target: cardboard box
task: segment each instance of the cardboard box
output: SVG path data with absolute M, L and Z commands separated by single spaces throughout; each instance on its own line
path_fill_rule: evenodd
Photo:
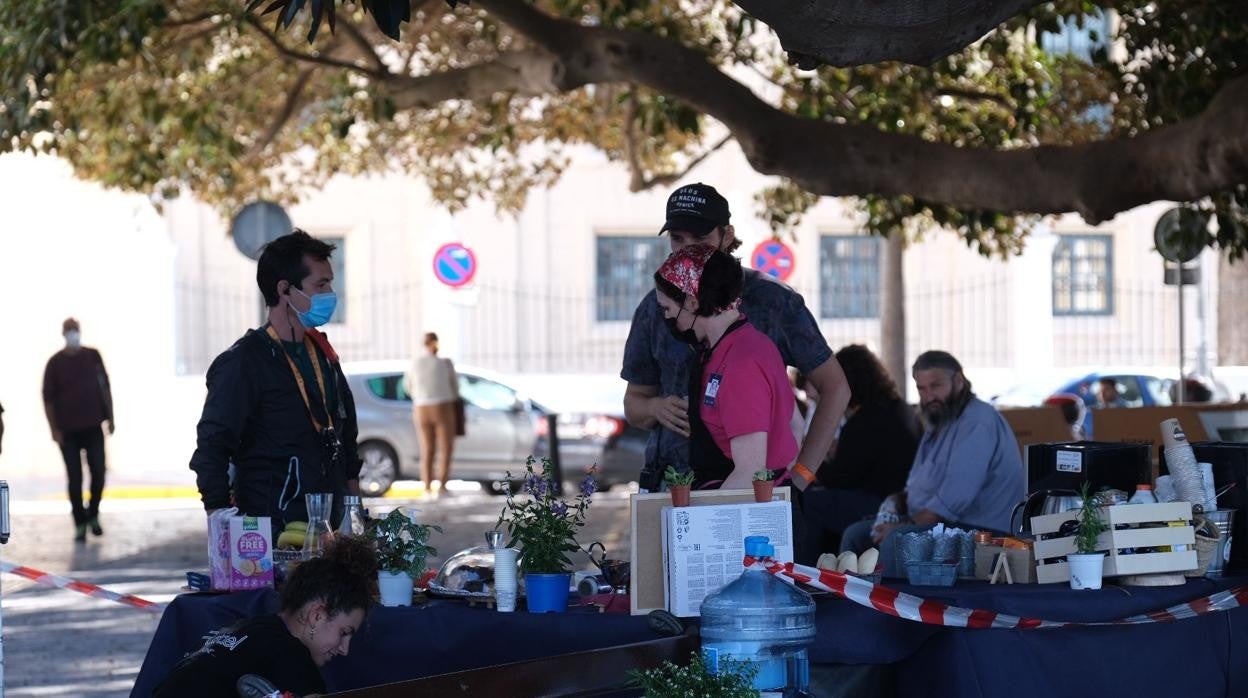
M 671 507 L 670 493 L 631 494 L 630 501 L 630 579 L 630 610 L 633 615 L 644 615 L 653 610 L 666 610 L 668 603 L 665 588 L 665 569 L 663 558 L 662 512 L 665 507 Z M 752 490 L 705 490 L 691 492 L 691 507 L 732 503 L 749 503 L 754 501 Z M 773 501 L 791 501 L 790 487 L 775 487 Z
M 227 591 L 231 589 L 230 523 L 231 518 L 237 514 L 237 508 L 231 507 L 216 511 L 208 518 L 208 551 L 211 585 L 211 590 Z
M 1189 522 L 1192 517 L 1191 504 L 1186 502 L 1117 505 L 1101 508 L 1101 514 L 1110 529 L 1098 537 L 1096 550 L 1107 553 L 1103 565 L 1103 576 L 1108 577 L 1185 571 L 1197 568 L 1194 531 L 1191 525 L 1170 526 L 1170 522 Z M 1037 564 L 1036 578 L 1041 583 L 1069 581 L 1068 563 L 1057 559 L 1076 552 L 1074 536 L 1040 539 L 1059 531 L 1064 522 L 1077 519 L 1080 512 L 1076 510 L 1032 518 L 1032 531 L 1038 537 L 1034 545 Z M 1156 548 L 1166 546 L 1186 546 L 1186 550 L 1176 551 L 1126 554 L 1123 549 Z
M 1006 561 L 1014 583 L 1036 583 L 1037 579 L 1034 555 L 1031 549 L 1022 549 L 997 545 L 977 544 L 975 550 L 975 578 L 985 581 L 989 580 L 996 566 L 998 557 L 1004 553 Z M 1004 574 L 998 576 L 998 583 L 1004 583 Z
M 229 532 L 230 560 L 230 590 L 235 591 L 250 590 L 274 586 L 271 521 L 269 517 L 249 517 L 235 516 L 230 518 Z

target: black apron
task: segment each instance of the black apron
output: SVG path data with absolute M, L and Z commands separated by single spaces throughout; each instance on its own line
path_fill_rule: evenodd
M 705 386 L 702 381 L 703 370 L 718 343 L 731 333 L 747 323 L 747 319 L 743 317 L 728 327 L 715 346 L 695 351 L 690 359 L 689 370 L 688 420 L 690 425 L 689 462 L 694 475 L 693 489 L 718 489 L 722 482 L 735 468 L 733 461 L 716 444 L 700 415 Z

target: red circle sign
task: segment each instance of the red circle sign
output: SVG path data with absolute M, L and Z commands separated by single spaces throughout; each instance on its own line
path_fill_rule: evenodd
M 756 246 L 751 254 L 752 267 L 781 281 L 787 281 L 792 274 L 795 267 L 795 260 L 793 251 L 785 243 L 775 240 L 771 240 L 760 243 Z
M 439 281 L 452 288 L 462 287 L 471 282 L 475 275 L 477 267 L 475 256 L 471 250 L 460 243 L 449 243 L 441 246 L 435 253 L 433 260 L 433 269 L 435 276 Z

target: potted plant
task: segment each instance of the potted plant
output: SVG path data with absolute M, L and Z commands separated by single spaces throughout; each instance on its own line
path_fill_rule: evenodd
M 1080 491 L 1082 506 L 1078 519 L 1078 527 L 1075 537 L 1076 553 L 1067 555 L 1067 559 L 1070 575 L 1070 584 L 1072 589 L 1100 589 L 1102 584 L 1104 552 L 1097 551 L 1098 537 L 1108 529 L 1098 507 L 1100 503 L 1098 497 L 1090 494 L 1088 485 L 1085 481 Z
M 752 685 L 756 669 L 747 662 L 720 661 L 723 670 L 717 672 L 708 667 L 700 653 L 691 653 L 689 664 L 682 667 L 665 660 L 660 666 L 651 669 L 630 671 L 630 684 L 643 690 L 645 698 L 685 698 L 689 696 L 711 696 L 715 698 L 745 698 L 759 695 Z
M 760 503 L 771 502 L 774 488 L 774 472 L 768 469 L 763 469 L 754 472 L 752 482 L 755 502 Z
M 421 577 L 429 557 L 437 554 L 436 549 L 426 544 L 432 531 L 443 532 L 439 526 L 419 524 L 397 509 L 392 511 L 384 518 L 369 523 L 369 535 L 376 546 L 379 564 L 378 583 L 382 606 L 404 606 L 411 605 L 414 580 Z
M 553 481 L 554 467 L 548 459 L 541 459 L 541 473 L 535 470 L 536 460 L 530 456 L 526 462 L 526 474 L 519 498 L 509 490 L 496 527 L 500 527 L 505 523 L 510 539 L 507 546 L 521 548 L 520 570 L 524 575 L 528 611 L 536 613 L 566 611 L 571 573 L 567 554 L 580 549 L 576 541 L 576 532 L 584 525 L 586 513 L 596 486 L 592 472 L 582 481 L 574 503 L 570 505 L 558 496 Z
M 690 505 L 690 494 L 694 475 L 692 471 L 682 473 L 676 470 L 674 466 L 670 465 L 666 469 L 663 478 L 671 495 L 673 506 L 678 507 L 685 507 Z

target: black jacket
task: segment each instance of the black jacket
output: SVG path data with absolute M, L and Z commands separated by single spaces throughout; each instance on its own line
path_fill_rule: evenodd
M 242 675 L 251 674 L 265 678 L 281 690 L 290 691 L 300 696 L 325 693 L 326 689 L 322 676 L 308 649 L 288 631 L 281 619 L 274 614 L 240 621 L 208 636 L 203 646 L 180 661 L 154 692 L 155 698 L 192 698 L 200 696 L 217 698 L 237 695 L 236 682 Z
M 340 468 L 330 468 L 328 454 L 310 420 L 295 379 L 281 347 L 262 330 L 251 330 L 214 360 L 206 376 L 208 392 L 198 429 L 197 448 L 190 461 L 206 510 L 229 506 L 231 486 L 227 470 L 231 460 L 235 467 L 233 490 L 241 514 L 271 517 L 279 531 L 287 521 L 307 520 L 304 493 L 333 492 L 335 513 L 341 511 L 347 481 L 358 478 L 361 462 L 356 451 L 358 430 L 354 400 L 338 362 L 326 378 L 335 380 L 336 404 L 330 406 L 341 442 Z M 283 512 L 278 504 L 284 489 L 289 503 Z
M 835 457 L 821 466 L 817 472 L 819 482 L 829 488 L 863 490 L 883 498 L 903 489 L 914 460 L 920 435 L 918 421 L 914 409 L 903 401 L 863 405 L 853 416 L 848 418 L 841 431 Z

